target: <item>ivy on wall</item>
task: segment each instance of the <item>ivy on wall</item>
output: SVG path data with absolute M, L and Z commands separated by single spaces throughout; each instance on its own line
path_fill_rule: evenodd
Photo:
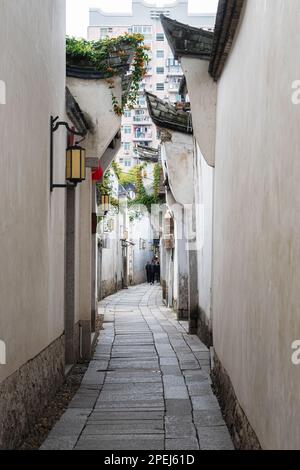
M 151 205 L 159 203 L 159 190 L 160 182 L 161 166 L 159 163 L 155 165 L 153 174 L 154 174 L 153 184 L 148 193 L 146 189 L 143 180 L 143 172 L 147 165 L 147 164 L 136 165 L 132 171 L 134 178 L 134 183 L 136 190 L 136 195 L 134 199 L 128 201 L 129 207 L 134 209 L 138 206 L 142 206 L 146 207 L 149 213 L 151 212 Z
M 112 91 L 115 86 L 114 78 L 124 76 L 124 72 L 128 66 L 128 62 L 133 54 L 130 71 L 130 82 L 129 89 L 123 95 L 121 104 L 112 92 L 112 101 L 114 110 L 117 115 L 122 115 L 125 108 L 131 109 L 136 103 L 138 95 L 140 83 L 145 75 L 147 65 L 150 59 L 148 52 L 150 47 L 143 45 L 144 37 L 139 34 L 126 34 L 115 38 L 107 38 L 96 41 L 89 41 L 72 37 L 67 37 L 66 44 L 67 64 L 91 67 L 98 71 L 103 73 L 103 78 L 106 79 Z

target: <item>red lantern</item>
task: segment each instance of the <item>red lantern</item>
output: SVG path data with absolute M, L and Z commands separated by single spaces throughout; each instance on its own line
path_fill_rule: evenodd
M 99 161 L 99 163 L 98 168 L 92 171 L 92 181 L 94 182 L 98 182 L 102 180 L 103 176 L 104 173 Z

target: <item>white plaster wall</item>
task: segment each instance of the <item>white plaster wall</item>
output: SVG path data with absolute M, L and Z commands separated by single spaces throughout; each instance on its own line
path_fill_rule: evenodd
M 192 181 L 193 183 L 193 144 L 192 137 L 189 135 L 177 132 L 170 132 L 171 136 L 171 141 L 165 142 L 163 146 L 164 148 L 164 158 L 166 162 L 169 179 L 170 188 L 176 201 L 181 204 L 193 204 L 193 195 L 194 191 Z
M 146 275 L 145 266 L 147 262 L 152 260 L 153 256 L 152 246 L 153 240 L 153 233 L 150 222 L 150 216 L 147 212 L 141 219 L 137 219 L 132 222 L 129 227 L 129 234 L 130 240 L 135 244 L 132 248 L 132 258 L 133 262 L 132 267 L 132 284 L 138 284 L 146 282 Z M 145 240 L 145 248 L 140 247 L 140 239 Z
M 92 203 L 92 188 L 91 169 L 87 168 L 86 171 L 86 180 L 78 186 L 80 202 L 79 209 L 77 216 L 80 221 L 79 233 L 77 235 L 79 238 L 79 271 L 78 275 L 79 283 L 79 307 L 78 311 L 80 320 L 90 320 L 91 316 L 92 276 L 92 261 L 94 264 L 96 260 L 92 260 L 92 240 L 91 225 Z
M 106 281 L 109 285 L 117 287 L 121 283 L 122 279 L 123 267 L 121 237 L 122 239 L 126 223 L 125 222 L 125 214 L 121 212 L 113 217 L 114 221 L 114 229 L 110 232 L 106 232 L 104 235 L 107 240 L 107 248 L 102 248 L 102 264 L 101 268 L 102 272 L 102 281 Z M 103 221 L 102 223 L 102 234 L 103 232 Z
M 210 319 L 211 313 L 211 300 L 212 278 L 212 245 L 213 201 L 213 189 L 214 169 L 207 164 L 197 144 L 196 143 L 195 154 L 195 179 L 194 183 L 195 193 L 196 232 L 197 245 L 198 285 L 199 306 L 205 313 L 208 319 Z
M 216 352 L 230 375 L 238 398 L 264 449 L 300 449 L 300 368 L 291 363 L 291 343 L 300 337 L 299 305 L 300 253 L 300 193 L 299 189 L 300 171 L 300 107 L 291 103 L 292 82 L 299 78 L 300 65 L 299 40 L 300 9 L 298 0 L 252 0 L 247 2 L 244 18 L 234 47 L 219 84 L 218 97 L 215 190 L 214 270 L 213 325 Z
M 209 62 L 187 57 L 181 57 L 181 65 L 186 79 L 188 92 L 190 98 L 194 133 L 203 155 L 208 165 L 215 166 L 215 150 L 216 128 L 216 115 L 217 93 L 217 85 L 213 80 L 208 73 Z
M 56 189 L 50 197 L 49 186 L 49 123 L 51 114 L 64 118 L 65 106 L 65 3 L 60 0 L 2 0 L 0 8 L 0 44 L 1 48 L 0 77 L 6 84 L 6 104 L 0 104 L 1 152 L 0 165 L 0 184 L 1 188 L 0 209 L 0 235 L 1 239 L 0 262 L 1 267 L 0 280 L 0 338 L 5 341 L 7 348 L 7 365 L 0 366 L 0 382 L 29 360 L 33 358 L 64 332 L 64 243 L 65 199 L 63 190 Z M 59 129 L 55 136 L 55 182 L 64 182 L 66 137 L 65 131 Z
M 108 243 L 108 248 L 102 248 L 102 281 L 109 281 L 113 285 L 117 285 L 118 281 L 120 283 L 122 279 L 122 251 L 121 242 L 113 235 L 108 235 L 109 242 Z
M 171 212 L 174 218 L 174 227 L 175 243 L 173 255 L 173 260 L 169 249 L 168 251 L 166 273 L 169 306 L 173 306 L 177 309 L 188 309 L 188 299 L 182 288 L 182 277 L 188 277 L 189 266 L 188 263 L 188 247 L 186 238 L 188 235 L 188 224 L 185 224 L 183 211 L 184 205 L 188 209 L 194 201 L 194 172 L 193 149 L 193 141 L 191 136 L 176 132 L 171 132 L 172 137 L 171 141 L 164 142 L 161 149 L 162 160 L 164 171 L 164 176 L 168 175 L 168 180 L 170 188 L 166 193 L 166 205 Z
M 114 113 L 112 102 L 112 91 L 120 103 L 121 101 L 122 92 L 121 79 L 115 77 L 115 87 L 113 90 L 109 88 L 109 84 L 104 80 L 87 80 L 68 77 L 67 82 L 68 87 L 82 109 L 90 119 L 94 128 L 89 134 L 84 144 L 89 157 L 96 157 L 101 158 L 114 137 L 119 130 L 121 125 L 121 118 Z

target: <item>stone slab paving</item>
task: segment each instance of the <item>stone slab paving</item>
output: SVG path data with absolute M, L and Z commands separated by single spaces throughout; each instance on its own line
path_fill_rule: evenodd
M 188 327 L 187 322 L 177 322 L 175 312 L 163 305 L 161 290 L 159 286 L 140 285 L 120 292 L 100 302 L 99 313 L 104 314 L 104 328 L 101 332 L 93 359 L 90 364 L 80 388 L 70 404 L 68 409 L 52 430 L 40 449 L 117 450 L 229 450 L 234 448 L 220 410 L 218 402 L 212 391 L 209 373 L 210 356 L 208 350 L 198 337 L 187 333 Z

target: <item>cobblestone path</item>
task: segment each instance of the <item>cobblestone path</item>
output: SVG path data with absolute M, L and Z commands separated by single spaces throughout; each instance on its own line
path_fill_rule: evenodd
M 120 292 L 100 302 L 100 313 L 105 313 L 104 328 L 100 335 L 94 356 L 80 388 L 70 404 L 68 409 L 53 429 L 41 449 L 72 449 L 137 450 L 221 450 L 233 448 L 230 436 L 223 420 L 218 403 L 212 391 L 209 375 L 209 351 L 198 338 L 187 334 L 187 323 L 177 322 L 174 312 L 164 306 L 161 300 L 161 288 L 156 286 L 140 285 Z

